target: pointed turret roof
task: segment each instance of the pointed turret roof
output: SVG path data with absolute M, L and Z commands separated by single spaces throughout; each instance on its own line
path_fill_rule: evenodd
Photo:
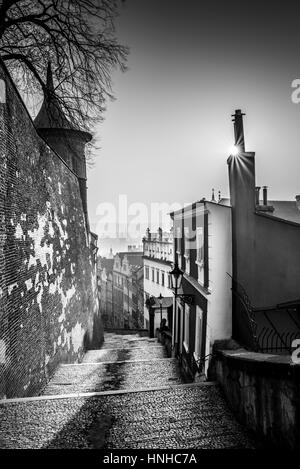
M 35 127 L 38 129 L 52 128 L 53 129 L 58 129 L 80 130 L 70 123 L 63 112 L 61 104 L 55 92 L 53 81 L 53 77 L 51 63 L 49 60 L 47 70 L 47 75 L 46 90 L 44 94 L 44 100 L 40 110 L 34 121 Z
M 49 131 L 49 129 L 56 130 L 66 130 L 75 132 L 81 136 L 85 142 L 89 142 L 92 138 L 92 136 L 89 132 L 83 131 L 70 122 L 65 115 L 60 102 L 55 92 L 51 63 L 49 60 L 47 70 L 47 74 L 46 89 L 44 93 L 44 99 L 40 110 L 34 121 L 36 129 L 43 131 L 43 129 Z

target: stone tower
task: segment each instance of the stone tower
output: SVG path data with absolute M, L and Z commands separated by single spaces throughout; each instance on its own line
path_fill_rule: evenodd
M 49 61 L 47 71 L 47 79 L 46 90 L 43 103 L 39 112 L 34 121 L 35 126 L 39 134 L 49 145 L 65 162 L 78 178 L 81 196 L 87 229 L 89 232 L 89 226 L 87 206 L 87 180 L 86 167 L 85 146 L 92 138 L 91 134 L 81 130 L 67 120 L 55 92 L 51 67 L 51 63 Z

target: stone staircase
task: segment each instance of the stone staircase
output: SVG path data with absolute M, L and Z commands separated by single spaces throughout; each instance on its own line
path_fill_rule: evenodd
M 61 364 L 40 397 L 1 401 L 0 406 L 0 416 L 2 424 L 0 430 L 0 447 L 9 448 L 82 448 L 129 449 L 150 448 L 155 449 L 180 448 L 254 448 L 256 444 L 251 437 L 238 423 L 227 406 L 216 383 L 186 383 L 181 373 L 176 359 L 167 358 L 164 347 L 154 339 L 132 335 L 121 335 L 110 333 L 105 335 L 105 341 L 102 349 L 88 351 L 81 364 Z

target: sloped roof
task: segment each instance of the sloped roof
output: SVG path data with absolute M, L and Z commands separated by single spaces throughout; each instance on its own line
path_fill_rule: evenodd
M 35 127 L 40 129 L 43 128 L 60 128 L 76 130 L 67 119 L 63 111 L 60 103 L 55 93 L 52 71 L 51 67 L 51 63 L 49 61 L 47 71 L 47 79 L 46 88 L 47 88 L 41 108 L 38 114 L 34 120 Z
M 265 213 L 269 216 L 297 223 L 300 223 L 300 211 L 295 200 L 289 201 L 272 200 L 268 200 L 268 205 L 274 207 L 274 212 L 268 212 L 258 211 L 258 213 Z M 230 198 L 222 198 L 218 204 L 223 205 L 230 206 Z M 260 205 L 263 205 L 263 200 L 260 200 Z
M 85 137 L 87 142 L 92 139 L 92 135 L 87 132 L 82 131 L 68 120 L 64 113 L 60 102 L 55 92 L 53 81 L 52 69 L 51 68 L 51 64 L 49 61 L 47 70 L 47 74 L 46 91 L 44 95 L 44 99 L 41 107 L 39 112 L 34 120 L 34 124 L 37 129 L 61 129 L 70 130 L 82 133 Z
M 230 206 L 230 199 L 228 198 L 221 198 L 219 202 L 217 203 L 220 205 Z
M 270 200 L 267 204 L 274 207 L 274 212 L 270 213 L 268 213 L 268 215 L 285 220 L 297 223 L 300 223 L 300 211 L 297 205 L 296 201 L 276 201 Z

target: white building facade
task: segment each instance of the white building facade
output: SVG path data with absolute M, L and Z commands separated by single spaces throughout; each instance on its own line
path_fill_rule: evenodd
M 157 232 L 151 233 L 149 229 L 146 231 L 146 235 L 143 241 L 144 280 L 144 298 L 145 302 L 144 311 L 144 327 L 149 330 L 152 329 L 152 334 L 156 329 L 160 327 L 161 319 L 165 319 L 169 328 L 171 328 L 171 311 L 173 298 L 173 294 L 171 288 L 171 283 L 170 272 L 172 268 L 173 256 L 173 230 L 164 233 L 160 227 Z M 152 301 L 154 313 L 154 323 L 150 325 L 149 308 L 149 301 Z M 158 299 L 160 295 L 164 298 L 161 300 L 162 306 L 160 308 L 160 303 Z
M 176 353 L 181 359 L 182 364 L 186 372 L 193 376 L 206 375 L 214 341 L 230 339 L 232 334 L 232 297 L 231 286 L 232 264 L 231 215 L 231 207 L 221 202 L 209 202 L 204 200 L 171 214 L 174 222 L 174 261 L 183 272 L 182 283 L 176 301 L 173 329 L 173 342 Z

